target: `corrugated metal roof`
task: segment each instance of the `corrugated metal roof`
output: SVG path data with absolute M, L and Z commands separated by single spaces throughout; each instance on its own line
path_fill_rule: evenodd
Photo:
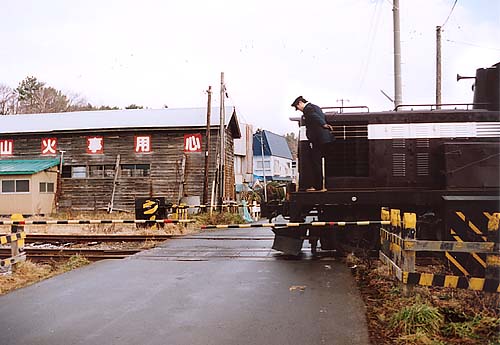
M 19 160 L 0 160 L 0 175 L 31 175 L 44 170 L 50 168 L 59 164 L 59 158 L 54 158 L 50 159 L 41 159 Z
M 29 114 L 0 116 L 0 134 L 17 133 L 27 133 L 103 129 L 142 128 L 170 128 L 193 127 L 205 127 L 207 108 L 168 108 L 166 109 L 140 109 L 122 110 L 88 111 L 60 113 Z M 211 107 L 211 126 L 220 126 L 220 107 Z M 225 108 L 225 124 L 228 125 L 235 109 L 231 106 Z

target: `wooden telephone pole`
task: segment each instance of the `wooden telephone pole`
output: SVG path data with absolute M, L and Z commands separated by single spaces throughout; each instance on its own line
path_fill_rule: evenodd
M 225 88 L 224 79 L 224 72 L 221 72 L 220 100 L 220 136 L 219 134 L 220 142 L 219 170 L 219 203 L 221 204 L 225 196 L 225 156 L 226 152 L 225 147 L 225 112 L 224 105 L 226 92 Z
M 440 103 L 441 104 L 442 103 L 441 96 L 441 26 L 436 26 L 436 109 L 441 109 Z
M 204 176 L 203 199 L 203 203 L 205 206 L 208 202 L 208 198 L 209 176 L 209 155 L 211 144 L 211 130 L 210 126 L 211 118 L 211 100 L 212 90 L 210 85 L 207 91 L 208 95 L 207 108 L 207 114 L 206 137 L 205 157 Z

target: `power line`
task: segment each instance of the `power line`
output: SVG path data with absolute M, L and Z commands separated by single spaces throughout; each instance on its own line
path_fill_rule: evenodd
M 452 13 L 458 0 L 455 0 L 455 1 L 448 16 L 445 21 L 441 26 L 441 28 L 443 28 L 445 24 L 446 24 Z
M 376 38 L 380 18 L 382 10 L 382 4 L 379 8 L 379 1 L 376 1 L 375 8 L 371 18 L 370 23 L 368 38 L 369 43 L 368 44 L 368 49 L 367 53 L 366 60 L 362 61 L 362 66 L 359 85 L 358 90 L 363 87 L 366 75 L 371 58 L 374 42 Z
M 490 47 L 483 46 L 471 43 L 465 42 L 454 41 L 449 39 L 446 39 L 447 42 L 459 44 L 471 46 L 480 48 L 485 49 L 495 50 L 500 51 L 500 48 Z
M 248 124 L 250 124 L 247 118 L 242 111 L 241 108 L 238 107 L 238 112 L 237 110 L 238 117 L 240 117 L 243 121 L 243 123 Z M 226 93 L 227 98 L 229 99 L 232 104 L 232 105 L 235 109 L 237 106 L 236 107 L 237 102 L 236 101 L 232 95 L 233 94 Z M 227 82 L 226 85 L 227 87 Z

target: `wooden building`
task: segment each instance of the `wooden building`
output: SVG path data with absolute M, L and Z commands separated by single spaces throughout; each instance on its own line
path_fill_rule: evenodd
M 54 205 L 55 197 L 55 189 L 57 181 L 57 167 L 60 161 L 57 157 L 52 159 L 14 160 L 0 160 L 0 215 L 8 215 L 13 213 L 32 214 L 42 214 L 51 213 Z
M 178 203 L 183 196 L 203 196 L 206 141 L 206 108 L 152 109 L 81 112 L 0 116 L 0 160 L 13 160 L 63 157 L 63 163 L 56 195 L 59 208 L 78 210 L 92 210 L 107 209 L 112 200 L 114 209 L 133 210 L 135 199 L 141 197 L 165 197 L 167 202 Z M 225 194 L 224 199 L 234 199 L 235 194 L 233 139 L 241 136 L 236 113 L 233 107 L 225 107 Z M 209 196 L 216 175 L 219 140 L 219 108 L 213 107 L 211 111 L 211 140 L 209 152 L 208 184 Z

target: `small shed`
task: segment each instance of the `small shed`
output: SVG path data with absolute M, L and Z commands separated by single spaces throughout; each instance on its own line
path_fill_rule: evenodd
M 0 160 L 0 215 L 8 215 L 13 213 L 32 214 L 49 214 L 53 211 L 55 194 L 57 183 L 57 167 L 60 162 L 59 158 L 50 158 L 48 159 L 26 159 L 20 160 L 14 159 L 4 160 Z

